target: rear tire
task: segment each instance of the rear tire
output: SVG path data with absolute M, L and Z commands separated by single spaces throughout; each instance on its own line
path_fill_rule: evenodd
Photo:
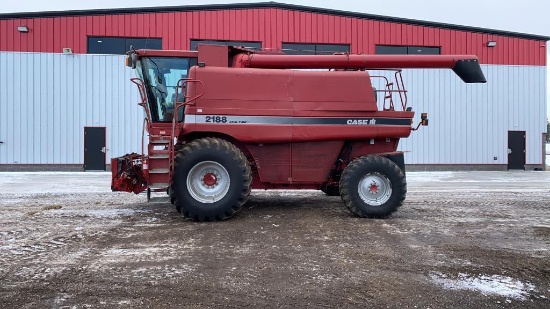
M 403 171 L 392 161 L 386 158 L 378 156 L 364 156 L 356 159 L 347 166 L 342 175 L 340 182 L 340 191 L 342 199 L 345 205 L 351 212 L 360 217 L 377 218 L 386 218 L 396 211 L 398 207 L 402 205 L 406 195 L 406 180 Z
M 219 221 L 230 217 L 240 210 L 250 194 L 252 177 L 249 164 L 243 153 L 234 145 L 224 140 L 216 138 L 203 138 L 188 143 L 178 152 L 175 158 L 174 174 L 171 186 L 171 199 L 179 212 L 185 217 L 197 221 Z

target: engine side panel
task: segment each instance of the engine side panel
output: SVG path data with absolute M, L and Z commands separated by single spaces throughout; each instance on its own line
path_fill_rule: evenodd
M 331 141 L 327 142 L 292 143 L 276 144 L 250 144 L 244 145 L 253 158 L 255 167 L 261 183 L 268 184 L 295 184 L 302 183 L 319 184 L 323 183 L 327 180 L 337 158 L 344 143 L 343 141 Z
M 331 141 L 327 142 L 292 143 L 292 182 L 305 182 L 322 183 L 327 180 L 337 158 L 344 143 L 344 141 Z
M 282 184 L 291 182 L 292 169 L 291 166 L 291 143 L 286 143 L 284 144 L 251 144 L 245 145 L 249 152 L 253 156 L 255 168 L 258 173 L 259 179 L 261 183 L 267 183 Z

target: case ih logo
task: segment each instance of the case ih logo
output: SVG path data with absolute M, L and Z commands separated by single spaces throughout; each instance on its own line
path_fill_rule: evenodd
M 347 120 L 347 124 L 350 125 L 375 125 L 376 123 L 376 119 L 372 118 L 374 119 L 367 120 L 369 119 L 351 119 Z

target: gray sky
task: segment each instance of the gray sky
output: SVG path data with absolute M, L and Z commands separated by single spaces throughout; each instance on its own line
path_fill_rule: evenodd
M 305 0 L 291 1 L 281 0 L 275 2 L 280 2 L 358 12 L 407 18 L 417 19 L 510 31 L 550 36 L 550 19 L 548 13 L 550 9 L 550 0 L 404 0 L 381 1 L 365 0 L 330 1 L 326 0 Z M 193 0 L 189 1 L 175 0 L 96 0 L 92 1 L 54 0 L 47 1 L 39 0 L 4 0 L 0 8 L 0 13 L 42 11 L 76 10 L 87 9 L 157 6 L 172 6 L 198 4 L 260 2 L 252 0 L 236 0 L 232 1 L 222 0 Z M 550 92 L 547 97 L 550 104 Z M 548 80 L 548 87 L 550 90 L 550 80 Z M 550 107 L 548 113 L 550 117 Z

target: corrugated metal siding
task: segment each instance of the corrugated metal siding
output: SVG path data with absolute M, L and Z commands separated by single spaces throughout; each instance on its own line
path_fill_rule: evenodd
M 111 55 L 72 55 L 37 53 L 0 53 L 0 140 L 4 142 L 0 147 L 0 164 L 79 164 L 83 163 L 84 133 L 84 126 L 105 126 L 107 131 L 107 158 L 141 150 L 141 122 L 143 118 L 142 108 L 137 106 L 138 94 L 134 85 L 128 81 L 133 75 L 132 70 L 124 66 L 124 57 Z
M 189 49 L 190 39 L 262 41 L 264 48 L 280 49 L 282 42 L 351 44 L 351 53 L 364 53 L 373 54 L 376 44 L 442 46 L 442 54 L 474 54 L 479 56 L 482 64 L 530 65 L 546 65 L 546 42 L 502 36 L 404 24 L 272 8 L 257 9 L 128 14 L 0 20 L 0 51 L 61 52 L 64 47 L 72 48 L 75 53 L 86 53 L 87 36 L 155 37 L 163 39 L 163 49 Z M 31 29 L 29 33 L 19 33 L 16 27 L 20 25 L 26 25 Z M 489 48 L 485 44 L 490 40 L 497 42 L 497 47 Z
M 141 150 L 141 128 L 143 117 L 142 108 L 137 106 L 138 95 L 134 85 L 129 82 L 133 71 L 123 66 L 124 56 L 43 54 L 37 53 L 0 53 L 0 140 L 5 142 L 0 147 L 0 164 L 24 163 L 29 164 L 83 164 L 84 126 L 105 126 L 107 130 L 107 158 Z M 410 138 L 401 140 L 400 149 L 406 151 L 406 162 L 410 164 L 507 164 L 507 135 L 509 130 L 527 131 L 527 164 L 542 164 L 541 136 L 546 130 L 546 73 L 544 67 L 530 66 L 482 66 L 489 82 L 485 84 L 464 84 L 451 70 L 407 70 L 403 72 L 406 86 L 409 91 L 409 103 L 416 112 L 429 112 L 430 125 L 412 133 Z M 374 85 L 379 89 L 383 88 L 380 84 Z
M 526 131 L 526 164 L 542 164 L 542 133 L 546 132 L 546 68 L 536 66 L 484 66 L 482 68 L 488 80 L 488 84 L 464 84 L 451 70 L 403 70 L 406 88 L 409 92 L 409 104 L 417 112 L 428 112 L 430 121 L 430 125 L 412 133 L 410 137 L 401 141 L 399 149 L 406 152 L 406 163 L 411 164 L 507 164 L 508 131 Z M 382 85 L 378 83 L 374 86 L 382 90 Z

